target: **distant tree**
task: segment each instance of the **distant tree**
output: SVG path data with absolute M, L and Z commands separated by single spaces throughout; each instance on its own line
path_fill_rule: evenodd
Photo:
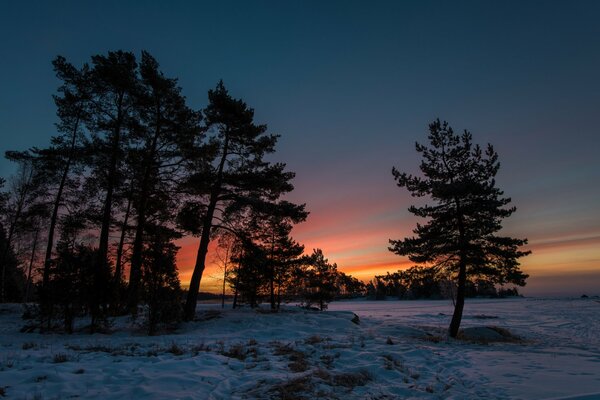
M 303 297 L 305 306 L 309 307 L 314 304 L 318 305 L 319 309 L 322 311 L 326 309 L 328 303 L 334 299 L 338 289 L 336 282 L 338 272 L 336 264 L 330 264 L 324 255 L 321 249 L 316 249 L 308 259 L 308 264 L 306 269 L 302 273 L 301 278 L 303 281 L 304 293 Z
M 336 298 L 353 298 L 363 296 L 366 294 L 366 286 L 363 282 L 352 276 L 344 273 L 338 270 L 336 277 L 336 285 L 337 289 Z
M 200 236 L 200 243 L 186 302 L 184 315 L 188 321 L 194 317 L 199 288 L 204 270 L 210 241 L 222 230 L 231 230 L 231 223 L 247 216 L 248 211 L 265 203 L 275 201 L 283 194 L 294 189 L 289 181 L 294 177 L 293 173 L 285 171 L 285 165 L 280 163 L 271 164 L 263 159 L 265 155 L 273 152 L 277 137 L 266 133 L 267 126 L 254 124 L 254 111 L 242 101 L 231 97 L 221 81 L 214 90 L 209 91 L 209 104 L 204 111 L 204 115 L 208 138 L 204 153 L 210 155 L 208 164 L 201 156 L 200 162 L 189 162 L 190 175 L 185 189 L 192 197 L 187 201 L 180 214 L 179 219 L 185 229 Z
M 252 308 L 257 307 L 262 296 L 268 293 L 265 282 L 268 282 L 269 274 L 267 269 L 268 261 L 268 256 L 263 247 L 249 240 L 241 240 L 236 243 L 233 253 L 232 262 L 238 266 L 230 274 L 228 278 L 230 285 L 234 291 L 234 301 L 233 308 L 235 308 L 241 303 L 246 303 Z
M 291 238 L 291 232 L 294 225 L 303 221 L 307 218 L 308 214 L 304 209 L 305 205 L 297 205 L 287 201 L 277 201 L 279 202 L 266 203 L 256 208 L 249 227 L 245 231 L 252 236 L 252 240 L 263 249 L 265 256 L 264 276 L 265 280 L 264 284 L 268 293 L 271 309 L 277 309 L 281 301 L 281 291 L 292 276 L 291 274 L 295 266 L 300 264 L 302 255 L 304 251 L 304 247 Z
M 437 274 L 435 268 L 414 266 L 404 271 L 402 275 L 403 276 L 404 286 L 408 289 L 406 294 L 409 298 L 420 299 L 441 298 L 439 283 L 437 279 Z
M 451 271 L 457 278 L 458 283 L 455 309 L 449 329 L 449 335 L 456 338 L 462 317 L 467 281 L 467 277 L 483 277 L 495 283 L 512 283 L 523 286 L 527 277 L 519 268 L 518 259 L 530 253 L 518 249 L 527 243 L 527 239 L 518 239 L 495 235 L 502 227 L 501 222 L 515 211 L 515 207 L 505 208 L 511 200 L 502 196 L 503 192 L 496 187 L 495 177 L 499 168 L 498 155 L 489 143 L 485 151 L 472 143 L 472 135 L 466 131 L 461 135 L 456 135 L 448 125 L 437 120 L 429 126 L 429 146 L 416 143 L 416 149 L 422 156 L 420 167 L 423 177 L 402 173 L 393 167 L 393 175 L 399 187 L 406 187 L 414 197 L 428 196 L 434 201 L 434 205 L 412 206 L 408 210 L 417 216 L 428 219 L 424 225 L 418 224 L 414 230 L 415 236 L 400 240 L 390 240 L 392 252 L 409 258 L 413 262 Z
M 241 256 L 234 256 L 235 260 L 241 262 L 237 269 L 230 269 L 228 279 L 235 292 L 243 298 L 250 297 L 255 300 L 266 296 L 272 310 L 278 309 L 289 286 L 293 284 L 293 274 L 295 270 L 304 260 L 302 255 L 305 248 L 290 237 L 293 224 L 304 220 L 308 213 L 304 211 L 304 205 L 297 205 L 284 201 L 257 205 L 245 222 L 245 226 L 236 228 L 243 240 L 238 239 L 238 247 L 242 246 Z M 256 305 L 256 301 L 251 301 L 252 305 Z
M 149 335 L 155 334 L 160 324 L 168 326 L 178 323 L 182 317 L 181 296 L 181 290 L 176 265 L 176 256 L 179 249 L 172 241 L 179 237 L 178 233 L 164 226 L 148 225 L 146 229 L 148 240 L 143 253 L 142 274 L 143 298 L 148 306 L 147 326 Z

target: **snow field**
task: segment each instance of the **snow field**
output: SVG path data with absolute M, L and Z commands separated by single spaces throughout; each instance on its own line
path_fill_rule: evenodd
M 594 300 L 566 300 L 505 299 L 467 301 L 462 327 L 499 326 L 521 337 L 520 341 L 491 343 L 448 339 L 445 334 L 453 307 L 449 301 L 349 301 L 332 303 L 329 311 L 323 313 L 288 307 L 278 313 L 249 309 L 221 311 L 219 305 L 198 305 L 198 321 L 184 324 L 174 333 L 151 337 L 145 336 L 139 326 L 126 318 L 116 319 L 113 334 L 44 335 L 18 332 L 24 324 L 18 305 L 0 305 L 0 393 L 11 399 L 62 399 L 67 398 L 110 399 L 313 399 L 547 399 L 570 398 L 579 400 L 600 399 L 600 304 Z M 360 318 L 359 325 L 351 322 L 356 313 Z

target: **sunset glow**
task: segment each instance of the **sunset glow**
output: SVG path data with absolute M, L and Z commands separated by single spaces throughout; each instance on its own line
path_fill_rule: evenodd
M 337 263 L 339 269 L 365 282 L 370 281 L 374 276 L 412 267 L 413 263 L 388 251 L 388 239 L 398 239 L 410 234 L 415 222 L 406 210 L 408 204 L 386 204 L 382 200 L 380 204 L 369 207 L 367 212 L 357 204 L 350 204 L 346 207 L 338 206 L 314 210 L 308 221 L 297 226 L 294 231 L 294 237 L 304 245 L 306 253 L 315 248 L 321 248 L 330 261 Z M 579 233 L 566 232 L 561 236 L 541 232 L 530 238 L 528 249 L 532 250 L 532 255 L 522 259 L 522 269 L 530 275 L 527 286 L 521 291 L 529 295 L 544 294 L 560 294 L 565 292 L 565 287 L 574 287 L 583 292 L 593 292 L 600 282 L 600 232 L 594 236 L 594 230 L 583 230 Z M 198 239 L 188 238 L 179 243 L 182 247 L 178 259 L 182 284 L 187 285 L 193 267 L 198 245 Z M 220 292 L 222 287 L 222 268 L 215 260 L 216 243 L 212 242 L 210 261 L 205 271 L 201 287 L 201 291 Z
M 140 55 L 146 49 L 159 60 L 166 77 L 176 77 L 190 108 L 201 111 L 208 103 L 207 93 L 221 78 L 233 97 L 243 99 L 254 111 L 255 123 L 267 124 L 269 133 L 281 135 L 269 161 L 284 163 L 296 175 L 289 201 L 307 206 L 308 220 L 294 228 L 293 238 L 304 245 L 307 253 L 318 247 L 341 270 L 367 282 L 375 275 L 410 267 L 411 262 L 388 251 L 388 240 L 409 237 L 417 221 L 406 208 L 424 201 L 395 186 L 391 168 L 418 175 L 420 159 L 413 144 L 427 141 L 427 125 L 436 118 L 447 120 L 456 131 L 469 130 L 477 144 L 493 143 L 501 164 L 496 181 L 518 210 L 502 223 L 507 236 L 528 239 L 532 255 L 521 259 L 522 269 L 531 276 L 522 291 L 529 295 L 580 295 L 585 292 L 600 294 L 600 137 L 596 123 L 600 101 L 600 62 L 598 2 L 450 2 L 245 2 L 188 3 L 176 7 L 166 2 L 106 2 L 7 2 L 2 6 L 0 29 L 6 61 L 1 64 L 0 118 L 1 152 L 47 146 L 58 119 L 52 97 L 60 86 L 50 63 L 59 54 L 79 67 L 93 55 L 121 49 Z M 179 241 L 178 269 L 183 286 L 189 282 L 199 244 L 197 237 L 186 237 Z M 222 273 L 214 258 L 216 242 L 211 243 L 200 291 L 220 292 Z M 0 160 L 0 177 L 10 177 L 16 167 L 5 159 Z

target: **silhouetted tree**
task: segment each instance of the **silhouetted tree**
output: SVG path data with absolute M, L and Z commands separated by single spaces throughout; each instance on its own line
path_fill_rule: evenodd
M 13 246 L 16 236 L 26 230 L 28 215 L 35 214 L 39 204 L 38 201 L 45 189 L 44 181 L 36 168 L 32 159 L 20 153 L 7 152 L 6 157 L 19 163 L 17 172 L 11 179 L 5 208 L 3 225 L 7 227 L 3 245 L 0 249 L 0 262 L 1 266 L 0 285 L 0 303 L 6 300 L 6 291 L 10 278 L 7 274 L 7 270 L 11 261 L 11 254 L 14 250 Z
M 301 279 L 303 280 L 303 284 L 304 292 L 303 297 L 305 306 L 309 307 L 313 304 L 317 304 L 321 311 L 327 308 L 327 304 L 334 299 L 337 291 L 336 281 L 337 275 L 337 264 L 332 264 L 325 258 L 321 249 L 315 249 L 309 259 L 307 268 L 302 271 Z
M 59 213 L 64 204 L 65 191 L 69 189 L 77 189 L 81 183 L 77 176 L 81 169 L 81 164 L 87 144 L 83 127 L 86 116 L 86 101 L 88 97 L 86 79 L 89 69 L 85 65 L 80 71 L 67 62 L 65 58 L 59 56 L 53 62 L 54 70 L 57 78 L 61 80 L 61 85 L 58 90 L 59 94 L 53 96 L 57 109 L 57 115 L 60 121 L 55 125 L 60 134 L 51 138 L 51 146 L 46 149 L 39 149 L 35 148 L 30 151 L 38 160 L 39 167 L 44 170 L 49 188 L 49 198 L 52 203 L 47 238 L 42 276 L 42 289 L 41 295 L 42 308 L 47 298 L 45 291 L 48 284 L 56 228 L 59 218 Z
M 290 278 L 293 268 L 301 262 L 300 258 L 305 248 L 290 237 L 294 225 L 305 220 L 308 216 L 304 205 L 297 205 L 287 201 L 280 201 L 271 203 L 264 203 L 255 209 L 250 225 L 245 231 L 251 235 L 253 242 L 262 247 L 265 256 L 264 277 L 267 281 L 259 283 L 266 285 L 272 311 L 276 309 L 281 300 L 281 289 Z
M 109 236 L 113 220 L 112 215 L 116 192 L 122 183 L 122 169 L 125 152 L 131 139 L 131 131 L 137 126 L 137 118 L 135 106 L 136 95 L 139 90 L 136 58 L 131 52 L 116 51 L 103 55 L 92 56 L 92 63 L 87 82 L 89 86 L 89 113 L 88 128 L 92 132 L 93 146 L 93 173 L 96 177 L 99 188 L 105 194 L 101 205 L 100 230 L 98 252 L 94 274 L 94 301 L 91 308 L 92 322 L 99 316 L 100 307 L 106 307 L 110 291 L 106 290 L 109 285 L 111 273 L 109 267 Z
M 179 249 L 172 241 L 179 237 L 178 233 L 166 227 L 149 224 L 146 229 L 148 240 L 143 253 L 142 273 L 143 297 L 148 306 L 147 326 L 149 335 L 155 334 L 159 324 L 168 325 L 175 324 L 180 321 L 182 312 L 180 284 L 176 267 L 176 256 Z
M 135 175 L 134 200 L 133 204 L 136 211 L 136 220 L 135 235 L 132 247 L 131 263 L 129 283 L 129 308 L 135 310 L 139 297 L 138 285 L 140 277 L 145 230 L 148 218 L 156 218 L 157 213 L 163 215 L 164 219 L 174 221 L 173 213 L 164 214 L 166 210 L 175 210 L 173 194 L 177 182 L 183 178 L 183 161 L 185 156 L 189 156 L 188 149 L 193 147 L 194 142 L 202 139 L 201 114 L 190 109 L 187 105 L 176 79 L 168 78 L 163 75 L 156 60 L 148 52 L 142 52 L 140 67 L 140 75 L 141 83 L 137 101 L 140 123 L 138 128 L 134 133 L 134 138 L 139 146 L 133 153 L 133 170 Z
M 3 255 L 2 264 L 3 271 L 1 277 L 1 283 L 4 288 L 4 301 L 9 302 L 18 302 L 22 301 L 26 278 L 19 266 L 18 261 L 13 248 L 8 242 L 2 222 L 0 222 L 0 246 Z
M 238 240 L 236 244 L 232 258 L 232 263 L 237 264 L 237 268 L 232 272 L 228 278 L 230 285 L 234 290 L 234 308 L 241 303 L 247 303 L 252 309 L 258 306 L 260 298 L 267 292 L 264 283 L 267 282 L 269 277 L 267 268 L 268 262 L 268 256 L 265 252 L 264 248 L 249 240 Z
M 61 217 L 60 225 L 60 236 L 56 246 L 56 256 L 50 265 L 46 290 L 47 302 L 41 310 L 41 330 L 53 330 L 55 318 L 61 318 L 64 331 L 72 334 L 75 317 L 94 304 L 94 264 L 96 249 L 86 244 L 82 233 L 87 227 L 84 215 L 72 213 Z M 91 327 L 92 332 L 98 329 L 97 321 Z
M 405 187 L 416 197 L 428 196 L 434 201 L 434 205 L 410 206 L 409 211 L 419 217 L 427 218 L 427 222 L 414 228 L 415 236 L 400 240 L 390 240 L 390 250 L 399 255 L 406 256 L 413 262 L 448 270 L 457 275 L 458 286 L 456 304 L 449 330 L 450 336 L 456 337 L 461 322 L 468 276 L 482 276 L 495 283 L 509 282 L 518 285 L 525 285 L 526 275 L 519 268 L 518 258 L 527 255 L 528 251 L 518 250 L 527 240 L 498 236 L 502 220 L 512 214 L 516 209 L 504 207 L 512 200 L 502 197 L 503 192 L 497 188 L 494 178 L 499 168 L 498 155 L 489 143 L 485 151 L 472 143 L 472 135 L 466 131 L 461 135 L 456 135 L 447 123 L 437 120 L 429 126 L 429 146 L 416 143 L 416 149 L 422 156 L 420 167 L 423 177 L 415 176 L 393 169 L 393 175 L 399 187 Z
M 190 162 L 191 174 L 187 183 L 187 191 L 195 196 L 185 204 L 179 219 L 187 230 L 200 235 L 200 243 L 184 311 L 185 318 L 189 320 L 194 316 L 199 288 L 205 266 L 207 251 L 212 237 L 222 229 L 227 229 L 231 221 L 236 221 L 248 215 L 248 210 L 262 203 L 275 201 L 283 194 L 292 190 L 293 186 L 288 182 L 294 177 L 293 173 L 284 171 L 285 164 L 272 164 L 264 160 L 265 155 L 273 152 L 277 136 L 266 134 L 267 126 L 254 124 L 254 111 L 241 100 L 232 98 L 221 81 L 214 90 L 209 91 L 209 104 L 204 111 L 205 121 L 209 138 L 206 153 L 212 154 L 212 164 Z
M 366 294 L 366 287 L 364 283 L 356 278 L 346 274 L 340 271 L 338 271 L 336 278 L 337 296 L 341 298 L 351 298 L 363 296 Z

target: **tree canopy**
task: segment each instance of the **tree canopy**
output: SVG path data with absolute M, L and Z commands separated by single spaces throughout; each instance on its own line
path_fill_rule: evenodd
M 502 221 L 515 211 L 516 207 L 508 207 L 511 201 L 496 185 L 495 177 L 500 167 L 498 155 L 490 143 L 485 149 L 473 143 L 471 133 L 465 131 L 460 135 L 455 133 L 448 123 L 437 120 L 429 125 L 428 145 L 416 143 L 416 150 L 422 157 L 420 168 L 422 176 L 403 173 L 394 168 L 392 172 L 398 186 L 407 189 L 413 197 L 428 197 L 433 203 L 420 206 L 410 206 L 409 211 L 415 215 L 427 219 L 423 224 L 419 223 L 413 231 L 415 235 L 401 240 L 390 240 L 390 251 L 402 256 L 406 256 L 415 263 L 437 269 L 444 269 L 455 275 L 458 282 L 456 307 L 449 330 L 451 337 L 457 335 L 462 315 L 467 277 L 483 277 L 497 284 L 510 283 L 523 286 L 527 277 L 520 269 L 518 259 L 530 253 L 519 249 L 528 241 L 497 234 L 502 229 Z

